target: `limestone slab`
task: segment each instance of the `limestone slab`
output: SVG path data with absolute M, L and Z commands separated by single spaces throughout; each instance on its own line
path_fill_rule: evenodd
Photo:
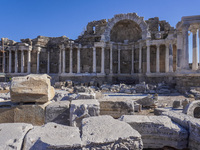
M 23 142 L 24 137 L 29 130 L 33 128 L 34 127 L 30 124 L 20 123 L 2 123 L 4 124 L 0 124 L 0 149 L 3 150 L 21 150 Z
M 85 145 L 87 149 L 104 149 L 102 150 L 111 149 L 123 149 L 123 148 L 135 150 L 141 150 L 143 147 L 141 136 L 137 131 L 131 128 L 131 126 L 124 122 L 117 120 L 114 119 L 110 116 L 96 116 L 94 117 L 84 118 L 82 121 L 82 141 L 84 145 Z

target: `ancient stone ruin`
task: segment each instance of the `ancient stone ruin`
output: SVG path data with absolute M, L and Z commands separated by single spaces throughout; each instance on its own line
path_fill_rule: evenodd
M 132 150 L 200 150 L 200 78 L 197 47 L 197 32 L 200 28 L 200 16 L 183 17 L 177 24 L 176 28 L 171 27 L 169 23 L 156 17 L 146 20 L 133 13 L 115 15 L 112 19 L 89 22 L 86 29 L 75 41 L 64 36 L 60 37 L 49 37 L 39 36 L 35 39 L 21 39 L 21 43 L 4 38 L 0 42 L 0 76 L 2 76 L 0 84 L 0 149 L 39 150 L 51 150 L 58 149 L 73 150 L 77 149 L 88 150 L 106 150 L 110 149 L 117 150 L 121 149 Z M 193 37 L 193 45 L 192 64 L 189 63 L 189 51 L 188 34 L 191 30 Z

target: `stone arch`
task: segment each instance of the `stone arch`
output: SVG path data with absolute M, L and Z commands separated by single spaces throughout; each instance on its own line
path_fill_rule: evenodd
M 142 31 L 142 39 L 146 39 L 150 37 L 150 34 L 148 30 L 148 26 L 144 20 L 144 18 L 143 17 L 139 17 L 136 13 L 129 13 L 127 14 L 121 14 L 115 15 L 112 19 L 108 19 L 108 22 L 106 26 L 105 31 L 101 36 L 101 41 L 109 42 L 110 40 L 110 33 L 115 24 L 120 21 L 125 20 L 131 20 L 137 24 L 138 26 L 139 24 L 139 26 Z
M 197 101 L 194 101 L 188 104 L 183 111 L 183 113 L 184 113 L 190 116 L 194 117 L 199 118 L 200 116 L 199 117 L 200 113 L 199 111 L 200 109 L 200 100 L 195 100 Z

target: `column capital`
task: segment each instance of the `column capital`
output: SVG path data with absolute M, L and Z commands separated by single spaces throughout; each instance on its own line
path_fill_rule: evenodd
M 146 43 L 147 48 L 148 47 L 151 46 L 150 40 L 147 40 Z
M 78 46 L 79 50 L 82 46 L 80 43 Z
M 190 26 L 190 24 L 186 24 L 182 25 L 182 30 L 187 31 L 188 31 L 188 30 Z
M 159 48 L 161 44 L 160 43 L 156 43 L 156 47 Z
M 198 33 L 197 32 L 197 28 L 192 28 L 190 31 L 194 34 Z

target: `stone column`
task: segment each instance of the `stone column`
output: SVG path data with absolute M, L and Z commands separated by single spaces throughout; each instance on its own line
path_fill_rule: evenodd
M 93 73 L 96 73 L 96 47 L 93 47 Z
M 120 45 L 118 43 L 118 74 L 120 74 L 121 73 L 120 68 L 120 54 L 121 48 L 120 50 Z
M 2 44 L 2 50 L 3 56 L 2 69 L 3 74 L 5 71 L 5 57 L 4 44 L 4 38 L 1 38 Z
M 183 66 L 183 41 L 182 32 L 178 31 L 177 32 L 177 70 L 181 70 L 182 66 Z
M 142 44 L 140 42 L 139 47 L 139 73 L 143 72 L 142 71 Z
M 113 46 L 111 42 L 110 47 L 110 74 L 113 74 Z
M 188 31 L 189 25 L 185 25 L 182 27 L 183 39 L 183 46 L 184 56 L 184 60 L 183 65 L 184 63 L 184 69 L 189 69 L 189 49 L 188 44 L 189 46 L 188 35 Z
M 80 54 L 81 44 L 79 44 L 77 52 L 77 73 L 80 73 Z
M 101 73 L 104 74 L 105 74 L 105 48 L 103 46 L 101 49 Z
M 9 50 L 9 73 L 13 72 L 12 71 L 12 52 L 13 51 Z
M 62 68 L 61 69 L 62 63 L 62 56 L 61 58 L 62 54 L 62 49 L 60 47 L 59 52 L 59 63 L 57 64 L 59 64 L 58 68 L 59 66 L 58 70 L 59 68 L 58 72 L 60 75 Z
M 47 54 L 47 74 L 51 73 L 50 72 L 50 51 L 48 49 Z
M 197 70 L 198 68 L 198 59 L 197 44 L 197 28 L 196 30 L 195 28 L 191 30 L 191 31 L 193 35 L 193 56 L 192 59 L 193 57 L 192 62 L 192 70 Z
M 199 37 L 199 70 L 200 68 L 200 27 L 198 30 L 199 35 L 198 33 Z
M 39 47 L 38 46 L 37 53 L 37 74 L 39 74 L 39 70 L 40 62 L 40 52 L 41 48 Z
M 158 44 L 155 46 L 157 47 L 156 56 L 156 72 L 159 73 L 160 71 L 160 45 Z
M 134 44 L 132 47 L 132 60 L 131 63 L 132 61 L 131 66 L 131 74 L 134 74 Z
M 28 51 L 28 55 L 27 68 L 27 73 L 31 73 L 31 52 L 32 46 Z
M 71 43 L 70 50 L 70 69 L 69 73 L 71 73 L 72 75 L 73 71 L 73 53 L 72 49 L 73 51 L 72 45 Z
M 18 73 L 18 51 L 19 50 L 15 49 L 15 73 Z
M 65 48 L 62 49 L 63 54 L 62 67 L 62 73 L 65 73 L 65 67 L 66 69 L 65 62 L 66 62 L 65 55 Z
M 24 52 L 25 51 L 21 50 L 21 73 L 24 73 Z
M 169 48 L 169 72 L 173 72 L 173 45 L 174 44 L 170 43 Z
M 147 73 L 150 73 L 150 44 L 148 40 L 146 44 L 147 44 Z
M 169 44 L 166 44 L 166 49 L 165 53 L 166 51 L 165 56 L 165 71 L 166 73 L 169 72 Z

